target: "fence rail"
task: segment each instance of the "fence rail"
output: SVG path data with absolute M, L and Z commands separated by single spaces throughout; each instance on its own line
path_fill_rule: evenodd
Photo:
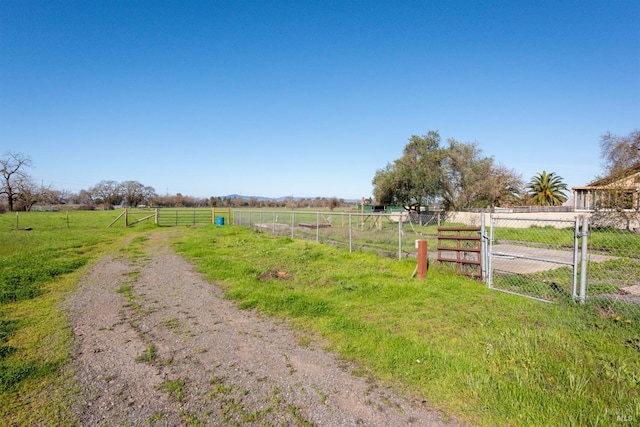
M 152 209 L 132 209 L 126 208 L 108 225 L 110 227 L 117 223 L 123 222 L 126 228 L 145 221 L 161 226 L 195 225 L 216 224 L 220 225 L 231 222 L 231 209 L 188 209 L 184 208 L 180 209 L 162 209 L 158 208 Z

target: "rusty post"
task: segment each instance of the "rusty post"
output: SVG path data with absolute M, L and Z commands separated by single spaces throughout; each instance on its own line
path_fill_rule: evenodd
M 417 278 L 421 280 L 425 279 L 427 274 L 428 266 L 428 246 L 426 240 L 417 240 L 418 252 Z

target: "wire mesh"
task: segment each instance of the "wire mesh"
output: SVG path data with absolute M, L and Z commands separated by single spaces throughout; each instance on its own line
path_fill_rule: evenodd
M 589 229 L 589 252 L 587 274 L 588 303 L 604 317 L 610 317 L 618 321 L 639 324 L 640 320 L 640 234 L 637 230 L 604 226 L 600 226 L 597 222 Z
M 545 219 L 504 217 L 492 215 L 489 231 L 489 284 L 491 288 L 547 301 L 570 300 L 577 296 L 577 282 L 578 256 L 576 244 L 577 221 Z
M 437 230 L 439 218 L 438 212 L 410 215 L 406 212 L 384 213 L 369 213 L 292 210 L 234 210 L 234 224 L 247 226 L 279 236 L 311 240 L 347 248 L 352 252 L 360 250 L 375 252 L 383 256 L 403 258 L 415 256 L 416 251 L 415 239 L 424 239 L 428 241 L 428 245 L 435 253 Z
M 585 228 L 579 215 L 573 218 L 525 217 L 519 218 L 515 215 L 490 214 L 490 224 L 482 229 L 482 275 L 490 288 L 549 302 L 583 302 L 604 316 L 610 316 L 623 322 L 640 323 L 640 235 L 637 230 L 628 230 L 612 227 L 593 227 L 587 223 Z M 383 256 L 402 258 L 416 256 L 415 239 L 427 240 L 429 256 L 433 261 L 437 258 L 438 226 L 452 224 L 444 221 L 444 216 L 437 212 L 420 214 L 403 212 L 389 213 L 320 212 L 301 210 L 241 210 L 233 211 L 234 224 L 247 226 L 276 235 L 309 240 L 344 247 L 353 252 L 360 250 L 373 251 Z M 589 244 L 583 252 L 583 239 Z M 475 224 L 454 223 L 462 226 Z

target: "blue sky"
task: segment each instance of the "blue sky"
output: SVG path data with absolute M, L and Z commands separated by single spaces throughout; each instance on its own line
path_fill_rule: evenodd
M 236 193 L 246 195 L 360 198 L 371 196 L 374 172 L 400 157 L 409 137 L 437 129 L 443 138 L 477 143 L 485 155 L 521 174 L 525 182 L 542 170 L 559 174 L 570 187 L 586 184 L 601 172 L 600 136 L 606 132 L 624 135 L 640 127 L 640 3 L 636 1 L 372 1 L 141 1 L 93 0 L 71 1 L 1 0 L 0 5 L 0 155 L 10 151 L 30 156 L 34 166 L 27 171 L 39 184 L 76 192 L 106 180 L 135 180 L 155 188 L 157 192 L 205 197 Z

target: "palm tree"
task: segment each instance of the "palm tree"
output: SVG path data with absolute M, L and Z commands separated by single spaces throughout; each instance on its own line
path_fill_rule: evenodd
M 566 184 L 562 182 L 563 178 L 553 172 L 549 173 L 543 171 L 532 178 L 527 187 L 528 194 L 530 203 L 535 206 L 558 206 L 563 204 L 567 199 L 565 192 L 569 190 Z

